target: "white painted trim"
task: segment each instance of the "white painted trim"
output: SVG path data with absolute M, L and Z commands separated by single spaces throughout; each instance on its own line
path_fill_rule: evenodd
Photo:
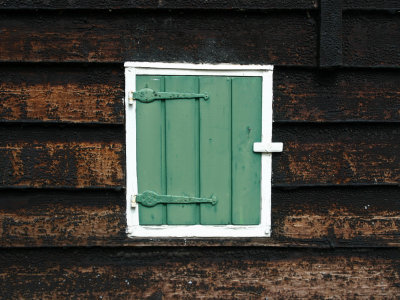
M 147 226 L 142 226 L 139 225 L 128 227 L 127 232 L 129 237 L 269 237 L 270 235 L 265 226 L 260 225 L 254 226 L 247 226 L 225 225 L 218 226 L 214 225 L 183 225 L 179 226 L 175 225 Z
M 149 62 L 125 62 L 124 66 L 127 68 L 131 67 L 134 68 L 139 68 L 162 69 L 172 69 L 183 70 L 187 69 L 192 70 L 216 70 L 220 71 L 231 70 L 243 70 L 247 71 L 252 70 L 268 70 L 273 71 L 273 65 L 249 65 L 227 64 L 200 64 L 178 63 L 171 63 Z
M 266 153 L 277 152 L 282 152 L 283 150 L 283 143 L 275 143 L 261 142 L 259 143 L 254 143 L 253 146 L 253 151 L 256 152 Z
M 261 221 L 259 225 L 251 226 L 227 225 L 216 226 L 210 225 L 189 225 L 173 226 L 169 225 L 155 226 L 139 225 L 139 207 L 131 208 L 131 196 L 137 194 L 136 142 L 136 105 L 134 100 L 129 103 L 129 94 L 136 90 L 136 75 L 186 75 L 235 76 L 257 76 L 262 77 L 262 137 L 260 145 L 273 145 L 272 140 L 272 111 L 273 89 L 272 83 L 273 75 L 273 66 L 269 65 L 264 66 L 258 65 L 239 65 L 221 64 L 217 65 L 203 64 L 167 63 L 137 62 L 125 62 L 125 107 L 126 115 L 125 119 L 126 125 L 126 160 L 127 164 L 126 173 L 126 195 L 127 233 L 129 237 L 269 237 L 271 233 L 271 188 L 272 166 L 272 157 L 270 153 L 262 153 L 261 160 Z

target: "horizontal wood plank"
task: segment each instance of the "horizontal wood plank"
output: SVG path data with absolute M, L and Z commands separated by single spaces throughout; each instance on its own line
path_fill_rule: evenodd
M 384 12 L 378 13 L 374 12 L 368 13 L 353 12 L 344 14 L 343 19 L 343 64 L 349 66 L 361 66 L 365 67 L 369 66 L 384 67 L 400 67 L 400 51 L 397 50 L 400 48 L 400 13 Z
M 86 128 L 66 129 L 61 127 L 48 130 L 40 127 L 28 126 L 24 130 L 17 127 L 3 127 L 0 136 L 0 167 L 3 171 L 0 175 L 0 186 L 7 187 L 54 187 L 59 188 L 72 187 L 76 188 L 91 187 L 121 187 L 124 183 L 124 161 L 123 128 L 116 129 L 98 128 Z
M 340 299 L 357 298 L 380 298 L 385 299 L 396 298 L 400 293 L 398 269 L 400 265 L 397 249 L 382 249 L 360 250 L 356 249 L 320 251 L 315 250 L 254 248 L 242 249 L 208 249 L 200 248 L 171 250 L 167 248 L 143 249 L 92 249 L 16 249 L 0 251 L 0 297 L 5 298 L 54 298 L 61 299 L 74 297 L 80 298 L 158 299 L 225 298 L 243 299 L 334 298 Z
M 274 73 L 274 121 L 279 122 L 293 121 L 304 122 L 341 122 L 358 121 L 399 122 L 400 118 L 400 73 L 396 70 L 338 70 L 332 71 L 306 70 L 287 68 L 275 68 Z
M 400 203 L 398 187 L 376 187 L 359 188 L 339 187 L 306 188 L 291 190 L 273 188 L 272 197 L 272 238 L 234 239 L 197 239 L 193 238 L 179 239 L 127 239 L 125 232 L 126 223 L 124 191 L 89 191 L 31 190 L 4 190 L 0 195 L 0 247 L 108 246 L 267 246 L 316 247 L 320 248 L 337 247 L 399 247 L 400 223 Z
M 0 121 L 35 122 L 58 122 L 118 124 L 123 124 L 124 71 L 122 65 L 105 67 L 99 66 L 58 66 L 15 65 L 3 67 L 0 71 Z
M 344 9 L 355 10 L 381 10 L 385 9 L 395 11 L 400 8 L 400 4 L 398 0 L 342 0 Z
M 268 12 L 209 11 L 200 13 L 196 11 L 124 11 L 120 12 L 108 11 L 82 11 L 46 12 L 34 13 L 0 13 L 0 29 L 2 33 L 2 42 L 0 46 L 0 62 L 96 62 L 119 63 L 130 60 L 147 61 L 178 61 L 214 63 L 223 62 L 246 64 L 263 64 L 309 66 L 317 66 L 318 31 L 317 12 L 286 11 Z M 397 50 L 400 46 L 400 15 L 390 11 L 372 12 L 346 12 L 343 17 L 343 65 L 355 67 L 390 67 L 396 68 L 400 66 L 400 55 Z
M 157 9 L 225 9 L 229 10 L 234 9 L 248 10 L 253 9 L 306 9 L 308 10 L 317 9 L 319 4 L 317 0 L 272 0 L 268 1 L 258 0 L 242 0 L 238 1 L 216 0 L 165 0 L 161 1 L 155 0 L 100 0 L 96 1 L 92 0 L 87 1 L 77 0 L 71 0 L 67 2 L 56 0 L 37 0 L 33 1 L 19 0 L 4 0 L 0 2 L 0 9 L 97 9 Z M 343 0 L 344 9 L 395 9 L 400 7 L 398 0 Z
M 146 61 L 178 61 L 218 63 L 216 62 L 292 65 L 316 65 L 317 29 L 315 15 L 295 12 L 280 12 L 267 14 L 259 12 L 246 13 L 242 12 L 168 12 L 164 11 L 126 12 L 71 12 L 61 13 L 0 13 L 0 30 L 2 34 L 2 42 L 0 46 L 0 62 L 115 62 L 120 63 L 131 60 Z
M 283 152 L 273 156 L 273 184 L 278 185 L 323 185 L 370 184 L 398 184 L 400 177 L 400 160 L 398 156 L 400 149 L 400 131 L 397 125 L 381 124 L 360 125 L 336 124 L 315 126 L 311 125 L 296 126 L 290 125 L 276 124 L 273 137 L 275 141 L 283 142 Z
M 124 167 L 125 163 L 124 144 L 124 130 L 122 126 L 108 127 L 58 127 L 48 128 L 41 126 L 3 126 L 0 135 L 0 168 L 5 171 L 0 174 L 0 187 L 37 187 L 58 188 L 62 187 L 87 188 L 97 187 L 118 188 L 124 187 Z M 273 184 L 285 186 L 372 184 L 398 184 L 400 177 L 399 147 L 400 131 L 396 124 L 354 124 L 350 126 L 346 124 L 315 125 L 309 124 L 282 124 L 275 124 L 274 140 L 284 143 L 284 151 L 273 155 Z
M 154 0 L 130 0 L 126 1 L 122 0 L 100 0 L 96 1 L 92 0 L 87 1 L 75 0 L 64 2 L 56 0 L 15 1 L 9 0 L 2 0 L 0 9 L 133 9 L 131 8 L 140 9 L 314 9 L 317 5 L 317 0 L 276 0 L 272 1 L 254 0 L 249 1 L 243 0 L 236 1 L 218 0 L 166 0 L 162 1 Z
M 122 99 L 124 95 L 124 73 L 122 64 L 100 65 L 53 65 L 34 64 L 30 65 L 8 65 L 0 70 L 0 122 L 9 122 L 84 123 L 103 124 L 123 124 L 124 112 Z M 321 71 L 317 69 L 307 69 L 284 67 L 277 67 L 274 71 L 274 122 L 348 122 L 357 121 L 400 122 L 400 73 L 396 70 L 349 70 Z

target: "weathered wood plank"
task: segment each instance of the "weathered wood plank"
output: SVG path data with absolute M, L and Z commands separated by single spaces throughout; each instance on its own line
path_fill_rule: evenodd
M 400 8 L 400 4 L 398 0 L 341 0 L 343 1 L 343 5 L 345 9 L 360 10 L 366 9 L 371 10 L 380 10 L 385 9 L 394 11 Z
M 81 65 L 75 66 L 57 66 L 29 65 L 17 66 L 19 65 L 1 67 L 0 74 L 0 121 L 37 122 L 107 123 L 114 124 L 123 124 L 123 118 L 124 74 L 122 66 L 93 66 L 89 67 Z
M 284 143 L 284 152 L 274 155 L 273 164 L 273 184 L 278 185 L 292 185 L 296 186 L 309 185 L 385 184 L 397 184 L 400 179 L 400 163 L 398 155 L 400 148 L 400 131 L 396 124 L 355 125 L 341 124 L 321 125 L 293 125 L 275 124 L 274 139 Z M 109 127 L 45 128 L 40 126 L 12 127 L 3 125 L 0 135 L 0 167 L 3 171 L 0 175 L 0 187 L 7 187 L 109 187 L 120 188 L 124 186 L 124 131 L 122 127 Z
M 207 248 L 176 249 L 171 253 L 171 249 L 106 249 L 92 248 L 90 249 L 16 249 L 0 251 L 0 291 L 2 298 L 54 298 L 61 299 L 74 297 L 79 298 L 160 299 L 206 299 L 210 298 L 255 299 L 330 298 L 334 299 L 367 298 L 373 297 L 383 299 L 396 298 L 400 292 L 398 271 L 400 266 L 398 249 L 382 249 L 360 250 L 356 249 L 320 251 L 289 249 L 249 248 L 245 249 Z
M 220 0 L 165 0 L 161 1 L 155 0 L 131 0 L 127 1 L 121 0 L 102 0 L 98 1 L 90 0 L 88 1 L 74 0 L 66 2 L 55 0 L 21 1 L 4 0 L 0 2 L 0 9 L 130 9 L 134 8 L 139 9 L 313 9 L 318 5 L 318 1 L 314 0 L 271 0 L 267 1 L 261 0 L 253 0 L 249 1 L 243 0 L 236 1 Z
M 400 148 L 400 131 L 397 125 L 382 124 L 369 125 L 327 124 L 318 126 L 312 125 L 295 126 L 291 125 L 275 124 L 274 139 L 284 144 L 283 153 L 275 154 L 273 160 L 273 183 L 287 185 L 318 185 L 331 184 L 335 185 L 358 184 L 398 184 L 400 177 L 400 159 L 398 155 Z
M 48 130 L 38 127 L 30 126 L 26 129 L 8 127 L 2 128 L 0 135 L 0 169 L 4 171 L 0 172 L 0 186 L 8 187 L 72 187 L 76 188 L 89 187 L 121 187 L 124 183 L 124 161 L 123 128 L 114 129 L 100 128 L 79 128 L 73 129 L 57 128 Z
M 91 190 L 87 191 L 73 191 L 29 190 L 9 190 L 1 192 L 0 199 L 1 223 L 3 227 L 0 230 L 3 241 L 2 246 L 58 246 L 67 245 L 71 246 L 86 245 L 100 245 L 115 244 L 124 239 L 126 223 L 124 203 L 122 200 L 123 196 L 121 192 Z
M 201 13 L 194 11 L 133 11 L 114 12 L 102 11 L 93 12 L 81 11 L 68 11 L 61 14 L 43 11 L 39 13 L 0 13 L 0 29 L 2 33 L 2 42 L 0 46 L 0 62 L 123 62 L 128 60 L 208 62 L 213 63 L 218 62 L 313 66 L 317 65 L 318 26 L 316 20 L 316 12 L 306 13 L 299 11 L 257 12 L 209 11 Z M 400 46 L 400 15 L 383 12 L 346 12 L 343 17 L 343 64 L 347 66 L 370 67 L 400 67 L 400 55 L 397 50 Z
M 127 239 L 125 232 L 126 225 L 124 192 L 85 190 L 77 191 L 33 190 L 4 190 L 0 195 L 0 247 L 108 246 L 280 246 L 303 247 L 399 247 L 400 223 L 400 199 L 398 187 L 376 187 L 350 188 L 339 187 L 310 188 L 291 190 L 272 189 L 272 237 L 264 239 Z
M 53 66 L 31 64 L 33 65 L 8 65 L 0 70 L 0 122 L 37 122 L 122 124 L 124 111 L 122 102 L 124 78 L 122 65 L 113 64 L 105 66 L 91 65 L 71 65 Z M 322 72 L 315 69 L 308 69 L 277 67 L 274 72 L 274 118 L 276 122 L 296 121 L 301 122 L 377 121 L 400 122 L 400 73 L 396 70 L 340 70 L 328 72 Z
M 364 13 L 350 12 L 343 15 L 343 65 L 354 66 L 400 67 L 400 51 L 397 50 L 400 48 L 400 14 L 388 12 L 379 12 Z
M 243 0 L 238 1 L 218 0 L 165 0 L 161 1 L 155 0 L 132 0 L 128 1 L 124 0 L 104 0 L 92 1 L 71 0 L 67 2 L 55 0 L 37 0 L 33 1 L 19 0 L 2 0 L 0 3 L 0 9 L 87 9 L 146 9 L 222 9 L 226 10 L 237 9 L 243 10 L 260 9 L 305 9 L 310 10 L 318 8 L 319 3 L 315 0 L 272 0 L 268 1 L 260 0 L 253 0 L 249 1 Z M 397 0 L 343 0 L 344 9 L 360 10 L 367 9 L 398 9 L 400 6 Z
M 325 187 L 313 188 L 307 188 L 292 190 L 273 188 L 272 205 L 273 238 L 280 242 L 290 241 L 294 244 L 304 242 L 319 242 L 328 244 L 332 247 L 339 246 L 377 246 L 381 245 L 392 246 L 399 246 L 400 224 L 400 203 L 399 188 L 395 186 L 391 187 L 367 187 L 339 187 L 329 188 Z
M 0 62 L 116 62 L 121 63 L 128 60 L 153 61 L 188 61 L 192 62 L 269 63 L 283 65 L 316 65 L 317 27 L 314 15 L 301 12 L 250 13 L 238 12 L 212 12 L 200 13 L 195 11 L 178 12 L 156 11 L 112 12 L 104 11 L 97 12 L 71 11 L 60 14 L 48 12 L 23 13 L 11 12 L 0 14 L 0 30 L 2 34 L 2 42 L 0 46 Z
M 279 122 L 291 121 L 308 122 L 330 122 L 353 121 L 381 121 L 400 122 L 400 74 L 397 70 L 342 70 L 325 72 L 316 70 L 306 70 L 286 68 L 276 68 L 274 72 L 274 121 Z

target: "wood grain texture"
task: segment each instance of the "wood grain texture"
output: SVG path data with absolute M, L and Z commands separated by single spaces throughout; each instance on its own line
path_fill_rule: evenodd
M 52 65 L 7 65 L 0 70 L 0 122 L 32 122 L 123 124 L 124 105 L 121 100 L 124 95 L 123 67 L 119 64 L 103 65 Z M 400 73 L 396 70 L 352 70 L 322 71 L 315 69 L 307 69 L 284 67 L 277 67 L 274 71 L 274 121 L 279 122 L 325 122 L 358 121 L 395 122 L 400 121 Z
M 48 130 L 28 125 L 24 130 L 17 127 L 5 127 L 0 134 L 0 167 L 3 171 L 0 175 L 0 185 L 4 187 L 72 187 L 76 188 L 91 187 L 121 187 L 124 183 L 124 158 L 123 129 L 116 130 L 91 128 L 66 129 L 62 127 Z
M 74 0 L 66 2 L 57 0 L 23 1 L 2 0 L 0 3 L 0 9 L 134 9 L 220 9 L 313 9 L 317 7 L 319 1 L 313 0 L 271 0 L 267 1 L 259 0 L 253 0 L 249 1 L 243 0 L 236 1 L 222 0 L 165 0 L 161 1 L 155 0 L 130 0 L 126 1 L 122 0 L 104 0 L 96 1 L 90 0 L 88 1 Z
M 67 2 L 56 0 L 37 0 L 33 1 L 19 0 L 2 0 L 0 3 L 0 9 L 87 9 L 157 9 L 224 9 L 228 10 L 235 9 L 245 10 L 258 9 L 305 9 L 310 10 L 318 8 L 319 4 L 317 0 L 282 0 L 278 1 L 248 0 L 233 1 L 223 0 L 165 0 L 161 1 L 155 0 L 111 0 L 92 1 L 71 0 Z M 400 7 L 398 0 L 343 0 L 344 9 L 360 10 L 367 9 L 371 10 L 382 9 L 395 9 Z
M 16 13 L 11 12 L 0 14 L 0 29 L 2 33 L 2 42 L 0 46 L 0 62 L 113 62 L 121 63 L 128 60 L 149 61 L 167 61 L 251 63 L 294 65 L 316 65 L 316 55 L 317 29 L 314 15 L 301 12 L 250 13 L 238 12 L 168 12 L 164 11 L 102 12 L 71 11 L 58 13 L 54 12 Z
M 287 68 L 275 68 L 274 73 L 274 121 L 279 122 L 293 121 L 306 122 L 336 122 L 361 121 L 396 122 L 400 121 L 400 73 L 396 70 L 344 70 L 332 71 L 306 70 Z
M 400 150 L 399 138 L 400 132 L 397 125 L 382 124 L 360 125 L 336 124 L 316 126 L 312 125 L 295 126 L 276 124 L 273 137 L 276 141 L 283 142 L 284 148 L 283 152 L 273 156 L 273 183 L 287 185 L 322 185 L 331 184 L 335 185 L 350 184 L 398 184 L 400 177 L 400 162 L 397 154 Z
M 396 124 L 329 124 L 322 125 L 302 124 L 275 124 L 274 139 L 284 143 L 284 151 L 273 156 L 273 184 L 287 186 L 369 184 L 398 184 L 400 174 L 398 153 L 399 149 L 400 132 Z M 0 175 L 0 187 L 7 187 L 101 187 L 124 188 L 124 131 L 122 127 L 84 127 L 70 128 L 58 127 L 48 128 L 41 126 L 3 126 L 0 135 L 0 166 L 3 171 Z
M 318 29 L 316 12 L 289 11 L 267 12 L 208 11 L 200 13 L 196 11 L 133 11 L 112 12 L 106 11 L 91 12 L 92 11 L 64 11 L 60 13 L 49 11 L 17 13 L 13 12 L 0 14 L 0 29 L 2 33 L 2 42 L 0 46 L 0 62 L 106 62 L 121 63 L 128 60 L 151 61 L 178 61 L 215 63 L 224 62 L 247 64 L 262 64 L 312 66 L 317 66 Z M 391 67 L 396 68 L 400 65 L 399 42 L 400 15 L 389 11 L 374 12 L 348 12 L 343 15 L 343 62 L 344 66 L 369 67 Z
M 292 190 L 273 188 L 272 197 L 272 238 L 244 239 L 127 239 L 125 232 L 126 223 L 125 210 L 125 196 L 123 191 L 77 190 L 3 190 L 0 196 L 0 247 L 50 247 L 73 246 L 197 246 L 247 246 L 312 247 L 324 248 L 337 247 L 399 247 L 400 221 L 400 199 L 398 187 L 378 186 L 374 187 L 328 187 L 296 189 Z
M 8 65 L 0 69 L 0 121 L 34 122 L 85 123 L 122 124 L 123 120 L 124 74 L 122 65 L 102 66 L 85 66 L 81 65 L 59 66 Z
M 345 250 L 314 251 L 308 250 L 255 248 L 241 249 L 209 249 L 205 248 L 177 249 L 172 253 L 167 249 L 158 248 L 150 249 L 93 249 L 48 249 L 4 250 L 0 251 L 0 291 L 2 298 L 54 298 L 61 299 L 74 297 L 80 298 L 157 299 L 213 299 L 217 298 L 252 299 L 325 298 L 335 299 L 354 298 L 369 298 L 372 294 L 375 299 L 395 299 L 400 292 L 398 271 L 400 264 L 397 249 Z
M 400 14 L 388 12 L 376 12 L 364 13 L 355 12 L 343 14 L 343 64 L 350 66 L 365 66 L 388 67 L 398 67 L 400 64 L 400 53 L 398 50 L 400 47 Z

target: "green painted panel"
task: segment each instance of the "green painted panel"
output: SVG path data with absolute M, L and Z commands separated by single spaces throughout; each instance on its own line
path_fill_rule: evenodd
M 208 77 L 202 76 L 200 79 L 200 93 L 207 92 L 210 97 L 208 101 L 200 101 L 200 184 L 201 197 L 209 197 L 213 195 L 217 198 L 217 204 L 213 206 L 209 204 L 201 204 L 200 219 L 201 217 L 201 224 L 231 224 L 231 79 L 227 77 Z
M 244 77 L 232 79 L 232 195 L 232 223 L 236 225 L 252 225 L 259 224 L 260 220 L 260 212 L 261 198 L 260 191 L 261 169 L 261 154 L 252 152 L 253 143 L 261 141 L 261 121 L 262 79 L 259 77 Z
M 167 194 L 172 195 L 192 196 L 196 197 L 199 196 L 199 102 L 204 100 L 170 100 L 165 102 L 166 108 L 166 157 L 167 179 Z M 167 224 L 199 224 L 199 204 L 167 204 Z M 198 93 L 198 77 L 192 76 L 165 76 L 165 91 L 169 92 Z
M 165 153 L 165 104 L 161 100 L 148 104 L 136 102 L 137 108 L 136 116 L 137 134 L 137 150 L 138 184 L 139 193 L 149 190 L 162 194 L 166 194 Z M 166 224 L 166 209 L 165 205 L 160 205 L 150 208 L 139 205 L 139 222 L 143 225 L 153 225 Z M 164 78 L 159 76 L 137 76 L 137 81 L 136 88 L 141 89 L 147 86 L 155 90 L 160 91 L 164 91 Z

